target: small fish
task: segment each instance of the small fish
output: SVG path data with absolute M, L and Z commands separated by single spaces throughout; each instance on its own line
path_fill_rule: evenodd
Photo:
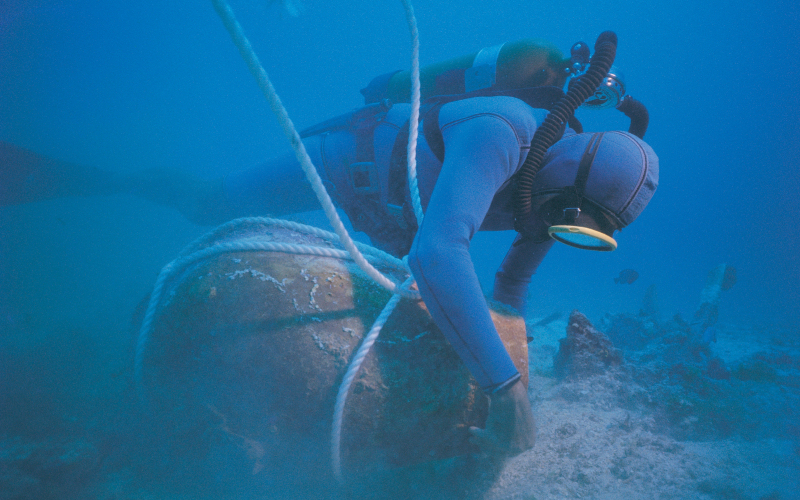
M 620 272 L 618 278 L 614 278 L 614 282 L 618 284 L 631 284 L 637 280 L 639 276 L 638 272 L 634 270 L 630 269 L 625 269 Z

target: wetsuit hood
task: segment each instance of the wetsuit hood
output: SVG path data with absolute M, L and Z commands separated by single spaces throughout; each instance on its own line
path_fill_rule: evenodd
M 652 197 L 658 185 L 658 158 L 650 146 L 637 137 L 627 132 L 605 132 L 597 148 L 583 189 L 581 210 L 592 219 L 585 224 L 608 235 L 628 225 L 639 216 Z M 543 211 L 554 213 L 554 208 L 562 209 L 571 207 L 553 207 L 554 200 L 575 186 L 580 164 L 595 134 L 585 133 L 565 137 L 550 148 L 545 155 L 542 168 L 536 178 L 533 188 L 533 204 L 547 221 L 547 215 Z M 558 224 L 556 220 L 548 220 L 552 224 Z

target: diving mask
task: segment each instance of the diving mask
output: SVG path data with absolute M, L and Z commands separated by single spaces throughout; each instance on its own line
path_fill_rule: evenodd
M 551 238 L 577 248 L 600 251 L 612 251 L 618 247 L 612 236 L 616 226 L 603 214 L 603 210 L 590 201 L 585 199 L 585 191 L 591 168 L 605 133 L 597 133 L 592 135 L 580 160 L 573 185 L 564 187 L 548 200 L 545 196 L 540 209 L 544 219 L 549 225 L 548 234 Z
M 550 237 L 558 241 L 577 248 L 589 250 L 602 251 L 614 251 L 617 247 L 617 243 L 613 238 L 599 231 L 586 227 L 567 225 L 557 225 L 548 228 L 548 233 Z
M 588 202 L 584 202 L 584 211 L 568 201 L 574 197 L 567 193 L 555 197 L 548 205 L 553 208 L 549 210 L 545 208 L 544 213 L 550 212 L 545 216 L 549 224 L 547 232 L 549 236 L 555 240 L 580 249 L 599 251 L 614 251 L 617 247 L 617 243 L 612 236 L 615 229 L 612 223 L 597 209 Z M 572 207 L 559 209 L 563 206 Z

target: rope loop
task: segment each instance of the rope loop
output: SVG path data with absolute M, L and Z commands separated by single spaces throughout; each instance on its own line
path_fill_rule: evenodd
M 233 220 L 216 228 L 192 242 L 181 252 L 177 258 L 163 267 L 155 283 L 142 324 L 137 341 L 134 363 L 134 376 L 140 395 L 144 396 L 143 383 L 143 365 L 154 323 L 165 285 L 170 279 L 194 263 L 225 253 L 238 252 L 278 252 L 353 260 L 352 254 L 342 249 L 322 246 L 293 244 L 268 240 L 255 236 L 216 243 L 212 242 L 223 234 L 242 228 L 260 225 L 281 227 L 302 233 L 310 234 L 332 242 L 338 242 L 338 237 L 334 234 L 315 227 L 277 219 L 252 217 Z M 406 262 L 367 245 L 359 244 L 368 258 L 373 261 L 402 272 L 408 273 Z M 401 296 L 418 296 L 418 292 L 398 285 L 397 289 L 402 291 Z

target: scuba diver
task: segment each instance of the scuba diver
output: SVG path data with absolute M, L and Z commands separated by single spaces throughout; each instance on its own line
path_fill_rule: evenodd
M 519 231 L 495 276 L 493 298 L 525 314 L 529 280 L 556 240 L 583 249 L 607 251 L 617 248 L 613 234 L 630 224 L 646 207 L 658 184 L 658 157 L 642 139 L 648 123 L 645 107 L 625 94 L 623 84 L 611 68 L 616 49 L 616 35 L 608 31 L 599 37 L 592 58 L 586 43 L 575 44 L 568 59 L 550 44 L 526 40 L 484 49 L 475 54 L 422 69 L 421 76 L 422 100 L 417 156 L 418 187 L 425 218 L 417 228 L 406 173 L 410 83 L 409 71 L 400 71 L 377 77 L 363 91 L 365 107 L 301 132 L 307 150 L 334 202 L 346 213 L 354 228 L 367 234 L 375 246 L 397 256 L 408 255 L 408 263 L 430 314 L 489 398 L 490 408 L 485 429 L 472 428 L 473 442 L 487 452 L 511 456 L 534 446 L 536 427 L 527 391 L 495 328 L 468 249 L 476 231 Z M 294 154 L 217 179 L 198 179 L 182 171 L 153 169 L 123 179 L 98 169 L 64 164 L 0 142 L 0 206 L 54 197 L 129 192 L 174 208 L 196 224 L 213 225 L 238 217 L 257 215 L 282 216 L 319 209 L 318 202 Z M 631 130 L 584 134 L 573 113 L 585 101 L 596 107 L 617 107 L 631 117 Z

